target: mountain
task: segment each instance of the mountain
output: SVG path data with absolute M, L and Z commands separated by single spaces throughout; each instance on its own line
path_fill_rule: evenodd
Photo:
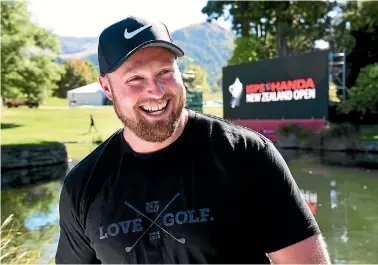
M 182 48 L 185 54 L 185 57 L 179 59 L 180 69 L 184 69 L 189 63 L 192 64 L 198 65 L 204 68 L 208 74 L 208 78 L 209 84 L 214 83 L 216 79 L 222 72 L 222 67 L 227 65 L 227 62 L 232 53 L 234 40 L 234 36 L 232 33 L 213 23 L 206 22 L 204 23 L 191 25 L 182 29 L 176 31 L 172 33 L 172 38 L 175 44 Z
M 97 48 L 98 38 L 92 37 L 68 37 L 58 36 L 58 38 L 60 42 L 62 53 L 61 58 L 79 57 L 81 58 L 91 54 L 97 54 Z M 98 64 L 96 61 L 96 65 Z
M 194 24 L 172 32 L 172 38 L 175 44 L 184 50 L 185 56 L 179 59 L 179 66 L 182 71 L 188 64 L 193 64 L 198 65 L 205 69 L 208 74 L 208 81 L 210 85 L 215 82 L 217 78 L 222 72 L 222 67 L 227 65 L 227 62 L 232 53 L 235 36 L 230 32 L 214 23 L 205 22 L 198 24 Z M 92 37 L 81 38 L 75 37 L 66 37 L 60 36 L 59 39 L 61 44 L 62 54 L 60 60 L 71 58 L 81 58 L 86 59 L 98 66 L 97 55 L 97 48 L 98 38 Z

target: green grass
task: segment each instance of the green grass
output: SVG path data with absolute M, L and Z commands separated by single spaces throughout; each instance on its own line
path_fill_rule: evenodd
M 123 126 L 116 116 L 112 107 L 95 107 L 93 108 L 73 108 L 51 109 L 46 108 L 30 109 L 26 108 L 10 109 L 4 108 L 2 112 L 1 130 L 2 136 L 2 144 L 15 144 L 34 143 L 51 142 L 55 141 L 60 142 L 69 142 L 73 141 L 84 142 L 91 142 L 94 137 L 100 136 L 103 138 L 110 136 L 115 130 Z M 205 107 L 203 112 L 222 117 L 222 107 Z M 90 121 L 89 115 L 92 114 L 94 118 L 98 133 L 94 132 L 88 133 Z
M 218 93 L 203 93 L 203 100 L 212 100 L 216 101 L 224 99 L 223 98 L 222 93 L 220 92 L 216 92 Z
M 203 107 L 203 112 L 207 114 L 209 114 L 220 117 L 222 118 L 223 116 L 223 107 L 221 106 L 216 106 L 212 107 Z
M 378 141 L 378 135 L 374 135 L 372 136 L 363 136 L 362 138 L 365 140 L 369 140 Z
M 12 109 L 3 109 L 1 122 L 2 144 L 11 144 L 34 143 L 49 142 L 54 141 L 63 142 L 68 141 L 91 142 L 93 137 L 99 135 L 103 137 L 107 137 L 116 130 L 121 127 L 121 123 L 116 116 L 112 107 L 98 107 L 94 108 L 60 108 L 54 109 L 46 108 L 30 109 L 26 108 Z M 90 122 L 90 114 L 92 114 L 99 133 L 94 132 L 88 133 Z
M 360 130 L 364 140 L 374 140 L 378 141 L 378 125 L 364 125 L 366 126 L 361 126 Z
M 86 156 L 98 146 L 94 144 L 66 144 L 66 148 L 70 158 L 74 159 L 75 160 L 80 160 Z
M 61 142 L 65 143 L 70 157 L 74 159 L 81 159 L 96 147 L 92 143 L 95 139 L 100 138 L 104 140 L 117 130 L 123 126 L 116 115 L 112 106 L 107 106 L 103 107 L 79 107 L 69 108 L 71 107 L 44 108 L 30 109 L 26 107 L 14 108 L 3 108 L 1 115 L 1 145 L 22 144 L 41 144 L 51 142 Z M 204 112 L 217 116 L 222 117 L 223 113 L 222 107 L 204 107 Z M 95 124 L 99 132 L 88 132 L 90 123 L 90 114 L 94 116 Z
M 70 156 L 74 159 L 80 159 L 88 153 L 94 139 L 100 138 L 104 140 L 122 126 L 115 113 L 113 107 L 78 108 L 39 108 L 35 109 L 23 108 L 13 109 L 3 108 L 1 119 L 1 145 L 20 144 L 41 144 L 47 142 L 78 142 L 84 144 L 67 144 L 67 149 Z M 89 132 L 90 118 L 89 118 L 92 113 L 98 132 Z
M 68 106 L 68 101 L 67 99 L 51 97 L 52 98 L 47 98 L 43 103 L 44 106 Z

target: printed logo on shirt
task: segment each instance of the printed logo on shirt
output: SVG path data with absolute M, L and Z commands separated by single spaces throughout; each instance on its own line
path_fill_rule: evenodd
M 180 225 L 198 223 L 203 223 L 214 220 L 214 218 L 210 216 L 210 208 L 204 208 L 196 210 L 192 210 L 173 212 L 165 212 L 168 207 L 174 202 L 179 195 L 178 192 L 164 207 L 164 208 L 160 210 L 160 201 L 155 201 L 147 202 L 145 211 L 148 213 L 157 213 L 156 217 L 153 220 L 126 200 L 124 203 L 125 206 L 133 210 L 139 217 L 134 219 L 117 222 L 104 227 L 104 226 L 99 227 L 100 237 L 101 240 L 111 237 L 113 237 L 124 234 L 139 232 L 143 232 L 134 244 L 125 248 L 126 252 L 130 252 L 147 233 L 150 241 L 160 239 L 161 233 L 165 233 L 180 244 L 185 244 L 186 240 L 183 238 L 177 237 L 165 229 L 176 225 Z M 142 218 L 146 219 L 151 223 L 146 227 L 142 227 Z
M 151 202 L 147 202 L 146 205 L 146 212 L 149 213 L 154 213 L 158 212 L 159 208 L 159 201 L 153 201 Z

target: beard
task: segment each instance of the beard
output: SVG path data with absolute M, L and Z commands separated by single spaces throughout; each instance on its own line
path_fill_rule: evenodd
M 134 110 L 135 115 L 126 115 L 122 109 L 122 105 L 117 98 L 113 92 L 113 89 L 111 88 L 113 99 L 113 107 L 116 114 L 126 128 L 133 132 L 137 137 L 145 141 L 150 142 L 162 142 L 169 138 L 177 129 L 179 125 L 180 119 L 184 109 L 185 103 L 185 91 L 179 95 L 175 95 L 168 91 L 160 101 L 170 99 L 168 104 L 172 104 L 172 113 L 168 118 L 160 120 L 154 121 L 150 121 L 143 116 L 140 112 L 143 111 L 139 107 L 143 101 L 139 102 L 135 105 Z M 153 103 L 152 99 L 147 102 Z

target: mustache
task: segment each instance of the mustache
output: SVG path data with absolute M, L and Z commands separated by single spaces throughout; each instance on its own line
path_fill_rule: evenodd
M 137 102 L 136 106 L 139 106 L 147 104 L 160 104 L 165 102 L 170 99 L 174 98 L 174 96 L 165 94 L 162 98 L 157 100 L 155 99 L 149 99 L 141 100 Z

